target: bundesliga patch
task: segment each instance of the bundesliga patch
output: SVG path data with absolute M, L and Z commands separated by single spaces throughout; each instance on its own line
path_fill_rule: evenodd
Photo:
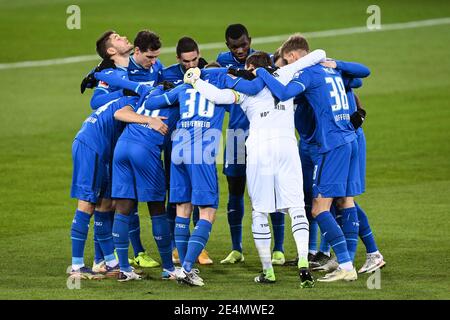
M 99 81 L 99 82 L 98 86 L 104 88 L 109 88 L 109 86 L 106 82 L 102 81 Z

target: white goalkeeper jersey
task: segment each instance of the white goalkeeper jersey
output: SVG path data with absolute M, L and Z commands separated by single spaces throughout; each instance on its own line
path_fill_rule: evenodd
M 265 140 L 269 140 L 282 137 L 296 139 L 295 133 L 294 116 L 294 106 L 293 99 L 281 102 L 276 99 L 271 93 L 269 89 L 266 87 L 255 96 L 248 96 L 242 93 L 238 93 L 239 98 L 238 102 L 245 113 L 250 123 L 249 132 L 248 143 L 258 140 L 260 142 Z M 294 74 L 289 70 L 283 69 L 279 69 L 273 74 L 284 86 L 293 78 Z

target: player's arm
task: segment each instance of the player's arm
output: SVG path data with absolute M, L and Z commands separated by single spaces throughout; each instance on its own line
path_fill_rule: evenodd
M 137 114 L 134 110 L 132 106 L 128 105 L 116 111 L 114 114 L 115 119 L 123 122 L 130 123 L 148 124 L 151 128 L 159 132 L 164 135 L 168 133 L 168 127 L 162 120 L 168 119 L 165 117 L 153 117 Z
M 119 77 L 113 73 L 100 72 L 96 72 L 94 75 L 96 79 L 97 79 L 106 83 L 110 86 L 119 87 L 125 89 L 131 90 L 142 96 L 147 94 L 151 89 L 151 87 L 147 85 L 138 82 L 134 82 L 129 80 L 123 79 Z
M 203 75 L 222 74 L 225 74 L 229 71 L 227 70 L 229 69 L 220 67 L 221 68 L 212 68 L 202 69 L 202 71 L 201 71 Z
M 285 72 L 292 74 L 292 77 L 299 71 L 316 64 L 322 62 L 326 60 L 326 53 L 324 50 L 320 49 L 316 49 L 305 56 L 301 58 L 290 64 L 284 66 L 280 68 L 280 71 Z
M 239 100 L 239 94 L 233 90 L 229 89 L 220 89 L 213 85 L 201 79 L 197 79 L 193 85 L 196 90 L 208 100 L 216 104 L 222 105 L 223 104 L 236 104 Z
M 178 86 L 171 90 L 162 94 L 151 94 L 146 100 L 144 105 L 146 109 L 151 110 L 155 110 L 169 107 L 173 105 L 174 103 L 178 101 L 179 93 L 186 89 L 188 85 L 180 85 L 182 86 Z
M 355 89 L 362 87 L 363 83 L 362 79 L 358 78 L 350 78 L 347 84 L 346 84 L 348 88 Z
M 255 95 L 259 93 L 265 86 L 265 85 L 264 81 L 260 78 L 256 78 L 253 80 L 246 80 L 242 78 L 233 78 L 227 75 L 225 83 L 226 87 L 245 94 L 248 95 Z
M 349 62 L 337 60 L 328 60 L 324 62 L 323 61 L 322 65 L 332 68 L 336 69 L 342 72 L 344 76 L 350 77 L 353 78 L 364 78 L 370 75 L 370 69 L 366 66 L 362 64 L 354 62 Z
M 292 80 L 285 86 L 274 77 L 266 70 L 263 68 L 257 68 L 256 71 L 257 76 L 261 78 L 267 86 L 272 93 L 274 95 L 281 101 L 285 101 L 298 95 L 305 91 L 309 83 L 309 77 L 305 77 L 303 73 L 301 76 Z
M 113 92 L 110 92 L 101 88 L 97 87 L 94 91 L 90 101 L 90 105 L 93 110 L 95 110 L 101 106 L 115 99 L 116 99 L 120 98 L 124 96 L 124 94 L 122 90 L 118 90 Z

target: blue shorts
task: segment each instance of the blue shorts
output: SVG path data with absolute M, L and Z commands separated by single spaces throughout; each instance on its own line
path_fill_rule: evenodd
M 356 131 L 357 135 L 358 148 L 359 156 L 359 161 L 360 177 L 361 193 L 365 192 L 366 164 L 366 141 L 363 129 L 361 128 L 360 128 Z
M 241 135 L 233 135 L 231 129 L 227 130 L 227 142 L 224 151 L 224 159 L 223 174 L 227 176 L 234 177 L 242 177 L 246 175 L 246 151 L 245 142 L 247 135 L 244 131 Z
M 326 153 L 322 153 L 312 152 L 312 158 L 314 163 L 313 184 L 313 198 L 316 198 L 320 195 L 325 198 L 352 197 L 361 194 L 360 177 L 357 140 L 353 141 L 338 147 Z
M 149 202 L 164 201 L 166 192 L 165 179 L 160 147 L 156 145 L 152 148 L 140 144 L 131 140 L 119 139 L 114 152 L 112 176 L 112 197 L 116 198 L 133 199 L 139 202 Z
M 99 198 L 111 198 L 111 184 L 110 165 L 102 160 L 98 154 L 83 143 L 75 139 L 72 144 L 73 174 L 71 190 L 71 197 L 74 198 L 96 204 Z
M 219 198 L 219 192 L 216 165 L 214 164 L 188 164 L 184 163 L 176 164 L 172 161 L 170 173 L 170 192 L 169 203 L 181 203 L 190 202 L 194 205 L 207 207 L 218 208 Z
M 300 141 L 299 144 L 299 150 L 302 168 L 303 178 L 303 187 L 305 206 L 312 207 L 312 194 L 313 178 L 314 164 L 311 155 L 310 146 L 307 144 Z

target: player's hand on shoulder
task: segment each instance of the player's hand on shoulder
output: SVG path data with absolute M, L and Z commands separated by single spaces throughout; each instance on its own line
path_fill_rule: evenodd
M 234 67 L 229 67 L 227 73 L 229 74 L 236 77 L 240 77 L 246 80 L 251 80 L 255 79 L 255 75 L 249 70 L 233 68 Z
M 161 85 L 162 85 L 163 90 L 165 91 L 175 88 L 175 86 L 172 82 L 165 80 L 158 84 Z
M 201 72 L 201 71 L 198 67 L 196 68 L 191 68 L 187 70 L 184 76 L 184 83 L 194 85 L 196 81 L 200 78 Z
M 148 123 L 152 129 L 153 129 L 159 132 L 163 135 L 166 135 L 168 132 L 168 126 L 162 121 L 168 118 L 167 117 L 159 116 L 155 117 L 149 117 L 149 119 Z
M 333 68 L 334 70 L 337 66 L 336 61 L 329 59 L 323 62 L 321 62 L 321 65 L 328 68 Z

